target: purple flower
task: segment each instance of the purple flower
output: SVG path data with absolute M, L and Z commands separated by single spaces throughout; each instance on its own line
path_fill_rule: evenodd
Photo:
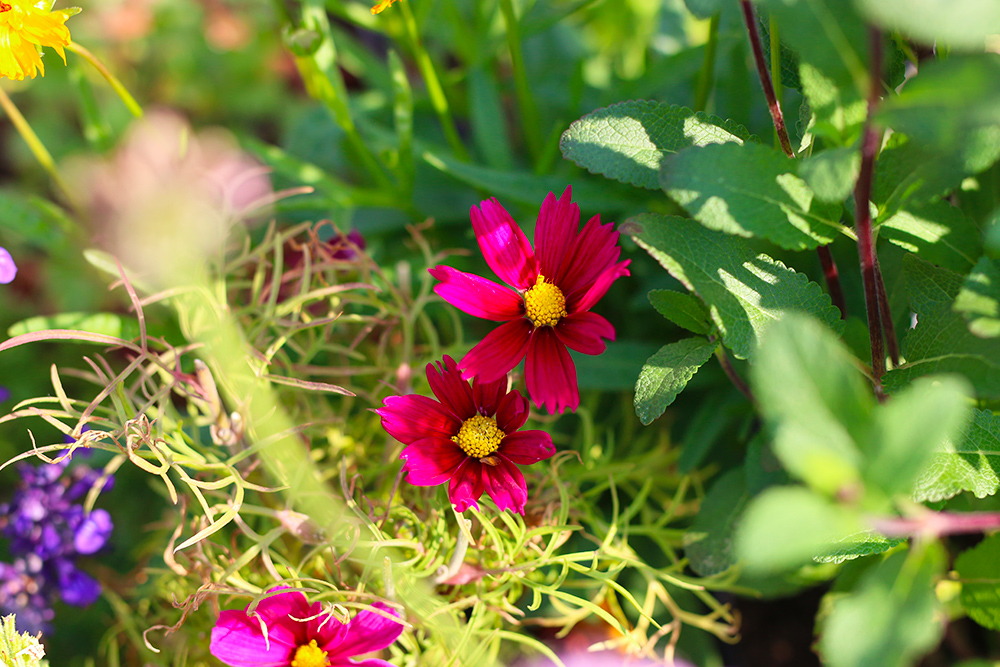
M 0 386 L 0 404 L 10 399 L 11 395 L 11 391 L 5 386 Z
M 304 594 L 298 590 L 278 589 L 283 591 L 260 601 L 251 617 L 246 611 L 228 610 L 222 612 L 211 634 L 210 652 L 222 662 L 233 667 L 345 667 L 394 667 L 389 663 L 375 657 L 357 662 L 348 658 L 385 648 L 392 644 L 404 629 L 401 622 L 364 609 L 346 623 L 342 623 L 323 610 L 319 603 L 309 604 Z M 391 616 L 398 616 L 397 612 L 386 604 L 376 602 L 373 607 Z M 266 627 L 266 636 L 261 626 Z
M 22 569 L 33 577 L 39 595 L 46 601 L 53 601 L 58 595 L 67 605 L 86 606 L 95 601 L 100 594 L 100 583 L 76 567 L 77 556 L 94 554 L 108 542 L 113 525 L 110 515 L 102 508 L 88 512 L 77 502 L 98 480 L 101 474 L 85 466 L 78 466 L 69 475 L 64 474 L 69 460 L 58 462 L 35 467 L 24 464 L 18 466 L 22 481 L 10 502 L 0 505 L 0 527 L 4 536 L 10 539 L 10 552 L 26 564 Z M 112 483 L 109 478 L 103 489 L 108 490 Z
M 37 571 L 33 573 L 28 561 L 33 561 L 34 568 L 40 570 L 41 566 L 40 559 L 18 559 L 12 564 L 0 562 L 0 615 L 16 614 L 16 629 L 20 632 L 26 632 L 34 635 L 40 632 L 47 633 L 51 630 L 51 622 L 54 617 L 54 611 L 42 591 L 44 587 L 44 577 Z
M 17 268 L 11 255 L 5 248 L 0 247 L 0 283 L 6 284 L 13 281 L 17 272 Z

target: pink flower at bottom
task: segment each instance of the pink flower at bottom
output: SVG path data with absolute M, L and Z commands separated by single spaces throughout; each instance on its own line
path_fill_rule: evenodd
M 486 200 L 470 211 L 473 228 L 482 253 L 492 271 L 514 290 L 443 265 L 428 270 L 440 283 L 433 290 L 447 302 L 470 315 L 502 323 L 464 356 L 460 363 L 466 379 L 478 376 L 486 383 L 501 378 L 525 358 L 525 377 L 529 396 L 538 408 L 544 405 L 553 414 L 576 409 L 579 404 L 576 370 L 567 348 L 592 356 L 604 352 L 604 339 L 615 340 L 615 329 L 604 317 L 590 311 L 619 277 L 628 276 L 628 260 L 620 262 L 619 234 L 610 224 L 602 225 L 597 215 L 579 229 L 580 209 L 572 200 L 569 186 L 558 201 L 551 192 L 543 201 L 536 225 L 534 250 L 518 225 L 496 199 Z
M 394 667 L 390 662 L 376 658 L 354 661 L 350 657 L 386 648 L 396 640 L 403 630 L 402 621 L 393 620 L 364 609 L 347 622 L 342 623 L 327 612 L 323 612 L 320 603 L 309 604 L 304 593 L 285 588 L 284 591 L 261 600 L 251 617 L 246 611 L 228 610 L 222 612 L 211 634 L 210 653 L 230 667 Z M 373 607 L 394 616 L 399 614 L 387 605 L 376 601 Z
M 10 253 L 4 248 L 0 246 L 0 283 L 6 284 L 13 281 L 17 272 L 17 267 Z
M 431 390 L 438 400 L 418 395 L 392 396 L 385 398 L 383 407 L 374 411 L 381 417 L 383 427 L 390 435 L 406 445 L 399 457 L 405 461 L 406 481 L 417 486 L 433 486 L 449 481 L 449 499 L 458 511 L 477 506 L 476 500 L 486 492 L 501 511 L 509 509 L 523 514 L 527 498 L 527 485 L 518 465 L 528 465 L 553 456 L 555 449 L 550 435 L 538 430 L 518 431 L 527 421 L 529 408 L 527 400 L 517 391 L 507 392 L 507 376 L 487 383 L 474 378 L 471 386 L 463 379 L 453 358 L 445 356 L 442 365 L 427 364 L 426 371 Z

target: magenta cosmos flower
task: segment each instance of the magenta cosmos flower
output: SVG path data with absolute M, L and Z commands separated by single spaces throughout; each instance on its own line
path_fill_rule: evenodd
M 376 658 L 354 661 L 350 657 L 386 648 L 396 640 L 403 630 L 402 621 L 384 617 L 372 611 L 362 610 L 348 622 L 342 623 L 320 607 L 320 603 L 309 604 L 304 594 L 296 590 L 287 589 L 260 601 L 251 617 L 246 611 L 227 610 L 222 612 L 211 634 L 210 652 L 223 663 L 235 667 L 392 667 L 392 663 Z M 387 605 L 377 602 L 371 606 L 393 616 L 398 616 L 397 612 Z M 266 626 L 266 636 L 261 626 Z
M 536 250 L 531 246 L 522 230 L 496 199 L 487 200 L 470 210 L 474 232 L 488 265 L 512 290 L 483 278 L 440 265 L 429 270 L 439 282 L 434 291 L 446 301 L 471 315 L 503 323 L 466 354 L 459 365 L 466 379 L 477 376 L 488 383 L 504 376 L 524 358 L 527 391 L 537 407 L 546 406 L 552 414 L 578 408 L 579 400 L 575 367 L 566 347 L 591 356 L 604 352 L 606 340 L 614 340 L 615 330 L 605 318 L 590 311 L 617 278 L 628 275 L 629 260 L 619 262 L 618 234 L 611 224 L 602 225 L 596 215 L 580 230 L 580 210 L 572 201 L 569 186 L 558 201 L 551 192 L 542 203 L 535 230 Z
M 523 515 L 527 498 L 527 485 L 518 465 L 528 465 L 553 456 L 555 449 L 550 435 L 538 430 L 518 431 L 528 418 L 528 401 L 517 391 L 508 392 L 506 375 L 488 384 L 475 377 L 471 386 L 463 379 L 455 361 L 446 355 L 443 364 L 427 364 L 426 371 L 431 390 L 438 400 L 418 395 L 392 396 L 385 398 L 383 407 L 377 410 L 386 432 L 407 446 L 401 453 L 408 482 L 417 486 L 433 486 L 449 481 L 449 499 L 458 511 L 477 506 L 476 500 L 486 492 L 501 511 L 511 509 Z

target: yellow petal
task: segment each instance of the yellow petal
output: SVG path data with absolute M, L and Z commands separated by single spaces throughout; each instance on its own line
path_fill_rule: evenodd
M 381 13 L 383 11 L 393 4 L 397 0 L 380 0 L 379 3 L 371 8 L 371 11 L 373 15 Z

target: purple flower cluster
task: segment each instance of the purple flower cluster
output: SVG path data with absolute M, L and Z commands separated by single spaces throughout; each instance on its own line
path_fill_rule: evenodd
M 78 466 L 65 475 L 68 459 L 61 462 L 35 467 L 23 464 L 18 467 L 22 480 L 11 501 L 0 506 L 0 529 L 9 542 L 10 552 L 14 557 L 14 564 L 0 563 L 0 614 L 17 613 L 18 631 L 33 633 L 47 630 L 53 615 L 51 604 L 58 598 L 69 605 L 88 606 L 100 596 L 100 583 L 76 567 L 76 557 L 95 553 L 105 545 L 113 527 L 110 515 L 101 508 L 87 513 L 82 505 L 76 504 L 98 480 L 100 473 L 85 466 Z M 109 490 L 113 482 L 109 477 L 103 489 Z

